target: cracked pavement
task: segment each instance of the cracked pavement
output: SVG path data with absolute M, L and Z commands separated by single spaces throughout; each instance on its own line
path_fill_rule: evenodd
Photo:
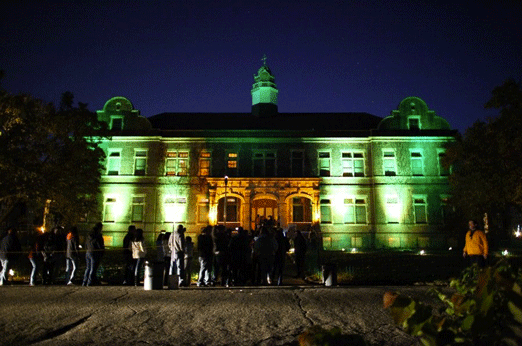
M 312 325 L 320 325 L 326 328 L 339 327 L 345 334 L 361 334 L 369 345 L 418 345 L 417 341 L 395 326 L 387 310 L 382 308 L 382 296 L 387 291 L 396 291 L 424 300 L 432 300 L 428 294 L 429 287 L 421 286 L 389 287 L 333 287 L 313 286 L 206 288 L 184 288 L 176 290 L 166 290 L 144 291 L 143 287 L 111 286 L 82 287 L 76 286 L 36 286 L 14 285 L 0 288 L 0 328 L 2 336 L 0 345 L 118 345 L 122 344 L 145 345 L 286 345 L 294 343 L 298 335 Z

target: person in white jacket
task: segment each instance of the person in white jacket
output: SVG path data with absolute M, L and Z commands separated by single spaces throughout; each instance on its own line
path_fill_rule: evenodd
M 134 282 L 137 287 L 140 282 L 140 277 L 139 273 L 143 264 L 146 253 L 146 248 L 144 243 L 143 230 L 138 228 L 135 233 L 135 236 L 131 243 L 131 248 L 134 265 Z

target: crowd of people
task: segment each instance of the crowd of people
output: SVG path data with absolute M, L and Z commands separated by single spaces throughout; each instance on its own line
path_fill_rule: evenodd
M 196 254 L 199 264 L 198 287 L 219 285 L 223 286 L 242 285 L 282 285 L 284 268 L 291 242 L 293 242 L 296 277 L 305 278 L 305 253 L 311 248 L 315 247 L 313 234 L 308 241 L 299 230 L 293 230 L 291 240 L 282 229 L 266 221 L 250 232 L 242 228 L 228 229 L 222 225 L 208 226 L 202 229 L 195 244 L 190 236 L 185 236 L 186 229 L 179 224 L 172 233 L 164 231 L 160 232 L 155 244 L 156 256 L 156 263 L 162 263 L 164 268 L 164 285 L 189 286 L 192 280 L 193 266 L 193 259 Z M 104 240 L 102 235 L 103 223 L 97 223 L 85 239 L 84 246 L 80 246 L 80 239 L 77 227 L 71 227 L 67 231 L 62 227 L 54 227 L 49 232 L 39 233 L 31 243 L 27 257 L 31 266 L 29 285 L 33 286 L 37 284 L 37 278 L 41 277 L 41 283 L 45 285 L 53 285 L 57 278 L 63 278 L 63 270 L 65 266 L 65 284 L 72 285 L 92 286 L 100 283 L 97 276 L 98 268 L 105 252 Z M 123 275 L 123 285 L 139 285 L 143 277 L 143 269 L 146 258 L 151 259 L 148 251 L 153 245 L 147 246 L 143 230 L 130 224 L 122 243 Z M 0 242 L 0 285 L 4 284 L 14 261 L 24 257 L 15 229 L 10 227 Z M 85 253 L 85 272 L 81 275 L 77 275 L 81 253 Z

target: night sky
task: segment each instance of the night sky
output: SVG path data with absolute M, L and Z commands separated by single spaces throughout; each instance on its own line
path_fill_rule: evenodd
M 250 89 L 264 53 L 279 87 L 279 112 L 367 112 L 385 118 L 406 96 L 418 96 L 461 133 L 476 120 L 494 114 L 483 109 L 494 87 L 511 77 L 519 81 L 522 77 L 522 1 L 491 1 L 491 5 L 447 4 L 441 1 L 214 1 L 71 1 L 46 4 L 26 2 L 0 6 L 0 68 L 6 72 L 1 86 L 13 93 L 24 92 L 47 101 L 58 103 L 63 91 L 73 91 L 76 101 L 87 102 L 91 110 L 101 109 L 106 101 L 113 96 L 126 96 L 145 117 L 165 112 L 249 112 L 251 105 Z

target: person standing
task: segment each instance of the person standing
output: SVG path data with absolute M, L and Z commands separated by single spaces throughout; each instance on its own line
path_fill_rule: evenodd
M 278 227 L 275 231 L 275 239 L 278 245 L 277 250 L 275 256 L 273 272 L 273 278 L 276 282 L 278 286 L 282 286 L 283 274 L 285 266 L 286 258 L 287 253 L 290 248 L 290 245 L 288 239 L 283 232 L 283 230 Z
M 185 245 L 184 262 L 185 272 L 186 282 L 185 284 L 187 287 L 190 286 L 192 274 L 192 262 L 194 250 L 194 244 L 191 237 L 187 236 L 185 239 Z
M 90 286 L 96 284 L 97 282 L 96 272 L 100 261 L 103 255 L 104 248 L 104 242 L 103 237 L 101 232 L 103 227 L 103 223 L 98 222 L 93 228 L 86 241 L 86 269 L 84 275 L 82 286 Z
M 213 255 L 213 243 L 211 235 L 211 226 L 206 226 L 198 237 L 197 249 L 198 251 L 198 256 L 200 267 L 198 278 L 198 287 L 204 286 L 208 286 L 210 284 L 212 267 Z
M 169 240 L 169 247 L 171 251 L 171 264 L 170 268 L 169 275 L 173 275 L 175 272 L 178 277 L 178 285 L 181 286 L 185 285 L 184 265 L 185 237 L 184 236 L 185 228 L 180 224 L 170 237 Z
M 72 227 L 68 233 L 66 237 L 66 285 L 74 285 L 73 281 L 77 266 L 79 254 L 78 249 L 78 231 L 76 227 Z
M 297 269 L 297 278 L 304 278 L 304 272 L 305 258 L 307 249 L 306 240 L 302 234 L 301 231 L 297 230 L 296 235 L 294 239 L 295 261 Z
M 254 244 L 254 254 L 258 261 L 259 265 L 259 275 L 258 277 L 259 281 L 258 283 L 262 285 L 268 285 L 271 281 L 270 277 L 275 256 L 277 251 L 278 245 L 275 239 L 271 236 L 267 227 L 261 227 L 261 234 Z
M 0 285 L 4 285 L 4 281 L 7 281 L 7 276 L 12 262 L 16 260 L 18 256 L 21 251 L 21 246 L 17 236 L 16 235 L 16 229 L 12 228 L 9 228 L 6 235 L 2 239 L 0 243 L 0 260 L 2 265 L 2 269 L 0 273 Z
M 132 285 L 134 276 L 133 272 L 134 264 L 131 247 L 131 243 L 135 237 L 136 228 L 134 225 L 130 225 L 126 234 L 123 239 L 123 244 L 122 251 L 123 249 L 124 269 L 124 278 L 123 285 Z
M 143 264 L 146 253 L 146 249 L 144 243 L 143 229 L 136 229 L 135 236 L 131 243 L 132 256 L 134 265 L 134 286 L 138 286 L 140 282 L 140 271 Z
M 488 254 L 488 242 L 485 235 L 483 231 L 477 228 L 478 224 L 475 220 L 469 220 L 468 224 L 469 228 L 466 234 L 465 241 L 465 245 L 463 251 L 463 258 L 469 257 L 469 265 L 477 264 L 481 268 L 485 267 Z

